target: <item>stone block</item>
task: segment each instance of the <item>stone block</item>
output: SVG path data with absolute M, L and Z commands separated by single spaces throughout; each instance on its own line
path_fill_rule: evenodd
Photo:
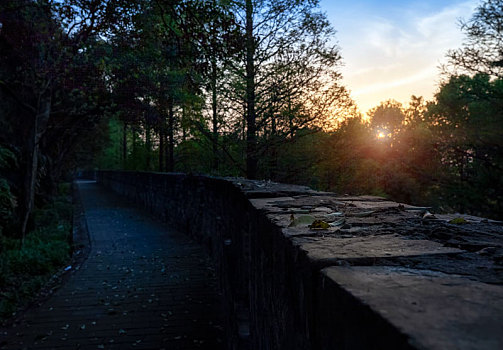
M 324 298 L 318 305 L 319 338 L 324 340 L 319 345 L 321 349 L 343 348 L 360 349 L 383 349 L 406 348 L 438 350 L 503 349 L 503 286 L 481 283 L 462 276 L 450 275 L 429 270 L 420 270 L 382 266 L 352 266 L 350 267 L 330 267 L 323 269 L 320 284 L 320 297 Z M 334 299 L 325 304 L 326 298 L 332 299 L 334 295 L 344 295 L 340 300 Z

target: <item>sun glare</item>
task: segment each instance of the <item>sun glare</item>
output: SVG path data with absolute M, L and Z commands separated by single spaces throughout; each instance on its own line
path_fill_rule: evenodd
M 383 139 L 387 136 L 386 135 L 384 132 L 380 131 L 377 133 L 377 138 L 379 139 Z

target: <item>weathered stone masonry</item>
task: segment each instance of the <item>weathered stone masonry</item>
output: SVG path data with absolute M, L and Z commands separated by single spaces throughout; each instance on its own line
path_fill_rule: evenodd
M 275 349 L 503 349 L 503 226 L 498 222 L 467 216 L 451 222 L 458 216 L 425 215 L 425 209 L 395 203 L 376 197 L 339 197 L 331 193 L 315 192 L 306 187 L 230 178 L 216 178 L 178 174 L 123 172 L 99 172 L 98 179 L 103 185 L 137 202 L 162 220 L 193 237 L 206 246 L 215 261 L 221 281 L 226 307 L 229 348 Z M 309 228 L 302 218 L 332 218 L 336 215 L 336 222 L 328 229 L 314 230 Z

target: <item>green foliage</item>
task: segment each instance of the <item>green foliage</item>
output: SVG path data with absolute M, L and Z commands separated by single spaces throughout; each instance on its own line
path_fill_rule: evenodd
M 262 142 L 267 143 L 261 146 L 265 151 L 259 162 L 259 169 L 261 169 L 261 177 L 275 180 L 281 182 L 297 184 L 307 184 L 316 188 L 319 184 L 319 179 L 315 173 L 315 166 L 320 160 L 322 151 L 321 146 L 326 138 L 326 134 L 322 133 L 315 129 L 304 128 L 298 131 L 293 135 L 286 137 L 279 135 L 267 139 Z
M 6 169 L 11 168 L 11 169 L 17 166 L 17 159 L 14 153 L 8 149 L 4 147 L 0 146 L 0 169 Z
M 0 320 L 9 318 L 19 308 L 29 302 L 54 272 L 63 266 L 69 260 L 71 252 L 70 238 L 71 232 L 71 205 L 66 196 L 60 196 L 53 203 L 42 209 L 38 210 L 36 214 L 37 228 L 26 236 L 22 245 L 19 239 L 5 236 L 0 233 L 0 296 Z M 61 186 L 62 192 L 68 191 L 68 184 Z
M 10 224 L 14 221 L 15 211 L 17 204 L 16 196 L 11 191 L 12 182 L 8 180 L 8 174 L 17 168 L 17 159 L 13 152 L 6 148 L 0 145 L 0 235 L 4 227 Z
M 503 95 L 501 33 L 502 9 L 500 0 L 483 0 L 470 21 L 461 24 L 466 36 L 462 49 L 448 53 L 451 66 L 474 75 L 451 75 L 430 103 L 413 95 L 408 107 L 390 99 L 368 112 L 369 120 L 361 119 L 347 90 L 340 84 L 340 49 L 332 44 L 333 30 L 315 1 L 280 0 L 276 1 L 135 1 L 75 2 L 73 7 L 66 1 L 29 3 L 34 6 L 16 6 L 17 1 L 7 0 L 0 4 L 0 20 L 4 24 L 0 38 L 0 126 L 2 130 L 0 153 L 0 219 L 5 231 L 22 217 L 23 207 L 28 207 L 27 171 L 34 148 L 30 143 L 38 104 L 51 90 L 52 106 L 48 122 L 39 125 L 41 138 L 35 182 L 39 197 L 36 203 L 45 202 L 54 193 L 57 180 L 78 167 L 113 169 L 176 171 L 255 177 L 310 186 L 339 193 L 382 195 L 398 201 L 499 218 L 503 216 L 503 171 L 502 128 Z M 67 220 L 70 214 L 64 204 L 55 203 L 34 212 L 33 221 L 36 229 Z M 21 258 L 28 260 L 36 253 L 28 251 Z M 41 251 L 45 251 L 42 242 L 36 241 Z
M 5 258 L 8 262 L 8 266 L 9 272 L 19 275 L 23 274 L 32 276 L 43 275 L 55 270 L 68 260 L 70 247 L 69 246 L 67 237 L 64 233 L 68 231 L 68 227 L 61 226 L 59 229 L 53 226 L 32 233 L 27 236 L 21 250 L 9 251 L 5 253 Z M 54 231 L 60 234 L 53 234 Z M 63 231 L 62 235 L 59 231 Z
M 352 118 L 344 121 L 337 130 L 331 132 L 321 147 L 323 151 L 322 155 L 322 159 L 317 166 L 317 173 L 320 179 L 320 184 L 319 189 L 346 194 L 346 193 L 357 194 L 382 192 L 377 185 L 379 177 L 379 167 L 377 161 L 369 156 L 372 154 L 370 142 L 373 136 L 369 127 L 359 118 Z M 367 175 L 372 173 L 372 177 Z
M 472 77 L 464 75 L 451 77 L 441 88 L 434 103 L 430 104 L 426 116 L 434 136 L 443 167 L 443 179 L 442 194 L 448 207 L 453 209 L 478 215 L 487 215 L 500 219 L 503 215 L 503 141 L 501 137 L 503 133 L 503 79 L 491 79 L 487 74 L 478 74 Z
M 358 118 L 345 120 L 336 131 L 331 132 L 322 148 L 324 156 L 317 166 L 317 173 L 320 178 L 320 189 L 332 191 L 342 194 L 369 194 L 386 197 L 401 202 L 420 205 L 431 205 L 433 189 L 435 185 L 439 157 L 434 154 L 433 141 L 429 127 L 423 120 L 424 108 L 422 99 L 413 97 L 410 106 L 407 110 L 395 102 L 388 101 L 370 111 L 370 124 Z M 380 136 L 380 130 L 388 130 L 386 134 Z
M 207 141 L 203 140 L 190 140 L 182 141 L 178 146 L 176 150 L 175 156 L 177 160 L 176 163 L 176 170 L 181 172 L 206 173 L 210 173 L 212 165 L 212 157 L 211 148 Z
M 58 224 L 71 221 L 72 217 L 72 210 L 71 206 L 69 206 L 67 201 L 56 199 L 54 202 L 47 206 L 42 209 L 37 209 L 34 214 L 35 227 L 45 227 L 50 225 L 53 223 L 58 223 Z
M 113 117 L 108 120 L 108 126 L 105 143 L 103 148 L 99 150 L 94 166 L 106 170 L 117 170 L 122 168 L 122 162 L 121 158 L 122 156 L 121 143 L 122 139 L 123 127 L 122 122 L 119 121 L 117 117 Z
M 408 108 L 388 101 L 370 111 L 370 124 L 357 119 L 346 121 L 328 137 L 321 149 L 324 154 L 316 168 L 321 189 L 353 194 L 376 194 L 388 197 L 396 201 L 419 205 L 432 206 L 438 210 L 462 212 L 499 219 L 503 217 L 503 117 L 503 83 L 501 79 L 491 79 L 486 73 L 472 76 L 454 76 L 442 85 L 434 101 L 427 104 L 421 99 L 413 96 Z M 378 130 L 387 129 L 389 134 L 379 135 Z
M 0 170 L 0 177 L 7 180 L 10 190 L 2 183 L 2 198 L 9 197 L 11 193 L 18 202 L 9 222 L 1 225 L 9 228 L 9 234 L 23 236 L 32 219 L 33 203 L 45 201 L 55 193 L 58 181 L 73 171 L 77 163 L 88 159 L 101 139 L 95 131 L 102 118 L 111 113 L 110 88 L 106 82 L 106 58 L 108 45 L 101 35 L 107 28 L 107 21 L 116 14 L 114 5 L 110 2 L 94 3 L 83 1 L 70 5 L 68 1 L 49 1 L 5 0 L 0 2 L 0 21 L 2 25 L 0 41 L 0 125 L 2 132 L 0 139 L 0 156 L 0 167 L 9 171 Z M 1 199 L 1 211 L 5 211 L 5 204 L 9 201 Z
M 398 102 L 391 100 L 389 100 L 382 103 L 378 106 L 372 109 L 368 113 L 370 119 L 370 123 L 376 134 L 382 133 L 386 137 L 390 136 L 394 134 L 399 131 L 402 126 L 405 119 L 405 114 L 402 105 Z
M 70 182 L 63 182 L 65 183 L 60 183 L 58 187 L 58 192 L 59 196 L 68 196 L 72 194 L 71 192 L 72 186 Z
M 0 178 L 0 222 L 4 223 L 5 222 L 9 221 L 12 217 L 16 206 L 16 202 L 15 198 L 11 193 L 9 184 L 6 179 Z M 1 225 L 0 227 L 0 233 L 1 231 Z

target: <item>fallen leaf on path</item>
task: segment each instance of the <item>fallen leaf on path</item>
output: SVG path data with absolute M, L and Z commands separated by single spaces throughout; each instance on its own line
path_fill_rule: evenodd
M 323 229 L 327 229 L 331 226 L 328 223 L 322 220 L 314 220 L 309 226 L 309 228 L 315 230 Z
M 303 225 L 307 226 L 308 225 L 312 224 L 315 220 L 315 218 L 313 216 L 309 215 L 302 215 L 296 218 L 292 214 L 291 218 L 291 222 L 289 226 L 290 227 L 295 227 Z

